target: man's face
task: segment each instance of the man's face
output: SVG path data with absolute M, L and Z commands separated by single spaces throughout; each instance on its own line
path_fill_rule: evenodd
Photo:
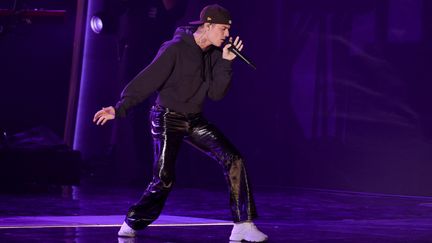
M 207 27 L 209 27 L 209 30 L 207 36 L 212 45 L 219 47 L 221 47 L 227 37 L 229 37 L 229 33 L 230 25 L 222 24 L 211 24 Z

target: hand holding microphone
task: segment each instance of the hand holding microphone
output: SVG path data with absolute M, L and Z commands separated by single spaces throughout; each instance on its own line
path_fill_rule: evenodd
M 232 37 L 229 38 L 229 42 L 225 46 L 223 49 L 223 58 L 228 60 L 232 60 L 237 56 L 242 60 L 253 68 L 256 69 L 256 67 L 250 59 L 245 56 L 241 53 L 242 48 L 243 50 L 243 45 L 241 40 L 240 40 L 238 36 L 237 36 L 234 41 L 233 43 L 232 41 Z

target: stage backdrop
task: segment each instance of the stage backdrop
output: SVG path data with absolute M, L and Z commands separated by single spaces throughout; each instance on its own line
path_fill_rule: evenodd
M 432 195 L 432 146 L 432 104 L 431 33 L 432 2 L 419 0 L 359 1 L 284 1 L 226 1 L 221 3 L 233 11 L 233 34 L 240 34 L 245 42 L 244 52 L 254 59 L 259 69 L 254 71 L 237 61 L 233 86 L 229 95 L 223 102 L 209 104 L 208 114 L 238 145 L 248 160 L 248 165 L 255 184 L 272 186 L 287 185 L 391 193 Z
M 48 128 L 61 138 L 63 135 L 66 113 L 72 56 L 76 5 L 76 0 L 39 0 L 35 1 L 27 0 L 23 1 L 7 0 L 1 0 L 0 5 L 1 12 L 0 17 L 0 102 L 2 109 L 0 116 L 0 132 L 5 132 L 11 136 L 18 132 L 28 131 L 33 128 L 42 126 Z M 51 16 L 39 14 L 35 10 L 65 10 L 65 15 Z M 27 14 L 24 10 L 35 11 Z
M 232 35 L 240 35 L 245 43 L 244 53 L 256 62 L 257 70 L 253 70 L 237 59 L 234 65 L 234 79 L 228 96 L 220 102 L 208 102 L 205 108 L 205 115 L 226 134 L 244 155 L 254 186 L 294 186 L 416 195 L 432 195 L 432 95 L 432 66 L 432 2 L 427 0 L 338 0 L 206 1 L 191 0 L 187 1 L 164 1 L 180 4 L 171 6 L 161 5 L 161 1 L 117 1 L 123 4 L 146 4 L 138 6 L 121 6 L 142 11 L 120 12 L 118 29 L 112 33 L 97 35 L 88 31 L 81 87 L 88 87 L 82 90 L 75 141 L 75 148 L 81 151 L 87 164 L 98 180 L 144 186 L 150 180 L 151 160 L 151 141 L 147 129 L 147 112 L 151 100 L 136 108 L 127 119 L 112 123 L 102 128 L 93 125 L 91 121 L 94 112 L 104 106 L 115 104 L 122 88 L 140 67 L 149 62 L 163 39 L 169 38 L 175 26 L 197 19 L 200 9 L 207 4 L 216 2 L 231 10 L 233 18 Z M 42 124 L 62 134 L 66 107 L 67 82 L 70 68 L 71 43 L 70 32 L 53 23 L 47 23 L 42 27 L 24 25 L 7 35 L 0 35 L 1 61 L 1 99 L 4 110 L 0 116 L 2 128 L 18 131 Z M 177 162 L 177 186 L 224 187 L 224 180 L 218 164 L 185 144 Z M 106 2 L 116 5 L 115 1 L 92 0 L 89 15 L 106 9 Z M 140 52 L 127 53 L 129 46 Z M 136 20 L 142 23 L 132 27 Z

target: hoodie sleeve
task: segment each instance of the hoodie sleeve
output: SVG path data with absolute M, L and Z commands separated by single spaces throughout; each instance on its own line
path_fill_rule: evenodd
M 210 84 L 208 92 L 208 97 L 213 100 L 217 101 L 223 98 L 227 92 L 229 87 L 230 87 L 232 74 L 232 61 L 227 60 L 222 58 L 221 51 L 217 50 L 212 53 L 212 59 L 217 59 L 212 69 L 212 79 L 210 80 Z
M 175 46 L 167 44 L 164 44 L 159 50 L 157 55 L 151 63 L 128 83 L 121 94 L 121 98 L 115 106 L 116 117 L 125 117 L 130 109 L 131 108 L 144 100 L 161 87 L 169 77 L 174 67 L 176 58 Z

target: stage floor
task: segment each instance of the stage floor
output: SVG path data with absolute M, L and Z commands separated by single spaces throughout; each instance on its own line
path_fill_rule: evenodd
M 0 194 L 0 242 L 216 242 L 228 242 L 231 226 L 227 192 L 219 190 L 192 189 L 178 188 L 173 191 L 160 218 L 151 226 L 140 232 L 136 239 L 123 239 L 116 236 L 128 206 L 140 197 L 142 190 L 134 188 L 90 186 L 80 186 L 70 190 L 45 192 L 5 193 Z M 260 217 L 256 222 L 259 228 L 270 236 L 269 242 L 432 242 L 432 197 L 420 197 L 376 194 L 297 188 L 256 188 L 255 195 Z

